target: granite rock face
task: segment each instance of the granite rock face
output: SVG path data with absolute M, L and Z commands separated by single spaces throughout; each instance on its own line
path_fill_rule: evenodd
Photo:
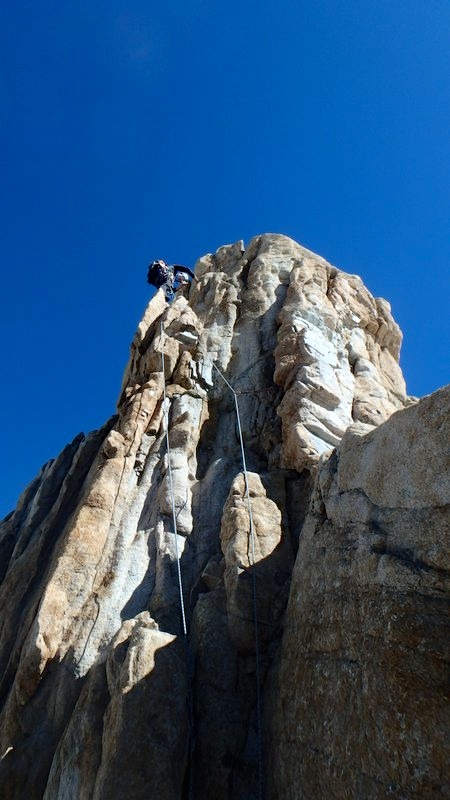
M 336 450 L 322 463 L 303 530 L 293 575 L 272 718 L 274 797 L 295 798 L 441 798 L 450 797 L 449 608 L 450 578 L 450 386 L 395 414 L 375 431 L 360 437 L 349 429 Z
M 433 674 L 429 719 L 436 713 L 434 745 L 424 746 L 431 725 L 414 722 L 414 710 L 427 703 L 415 667 L 399 685 L 393 664 L 407 672 L 402 613 L 395 610 L 394 583 L 414 571 L 396 555 L 403 547 L 421 575 L 401 596 L 405 616 L 423 615 L 418 653 L 430 646 L 440 665 L 440 620 L 426 616 L 424 582 L 445 579 L 442 563 L 446 490 L 437 442 L 444 443 L 441 423 L 424 401 L 409 408 L 398 360 L 401 335 L 386 301 L 373 299 L 358 277 L 340 271 L 286 237 L 268 234 L 219 249 L 196 263 L 197 281 L 168 307 L 160 290 L 151 300 L 133 340 L 115 416 L 98 432 L 78 438 L 41 472 L 0 527 L 0 795 L 16 800 L 47 800 L 173 798 L 348 797 L 353 788 L 362 798 L 373 780 L 390 792 L 373 766 L 390 747 L 392 786 L 408 787 L 401 797 L 423 797 L 424 781 L 405 782 L 405 764 L 420 753 L 417 775 L 438 774 L 436 762 L 445 755 L 437 740 L 442 727 L 440 667 Z M 348 639 L 354 649 L 344 658 L 358 662 L 358 692 L 374 694 L 368 715 L 377 729 L 373 754 L 357 748 L 365 716 L 348 707 L 340 661 Z M 348 736 L 345 746 L 335 719 L 324 733 L 327 747 L 313 743 L 334 694 L 339 700 L 336 717 Z M 317 644 L 328 655 L 299 693 L 313 661 L 311 656 L 302 668 L 296 645 L 311 654 Z M 335 603 L 327 582 L 351 586 L 353 617 L 342 599 Z M 392 731 L 393 697 L 397 689 L 407 711 Z M 375 711 L 383 685 L 389 685 L 389 713 Z M 236 406 L 245 446 L 247 473 L 244 478 Z M 437 615 L 448 595 L 443 583 L 433 609 Z M 418 423 L 424 446 L 413 448 Z M 298 752 L 303 748 L 305 769 L 298 770 Z M 370 525 L 378 513 L 376 541 Z M 423 544 L 422 527 L 427 527 L 429 547 Z M 299 585 L 311 583 L 311 598 Z M 328 537 L 321 546 L 322 522 Z M 408 732 L 416 744 L 407 750 Z

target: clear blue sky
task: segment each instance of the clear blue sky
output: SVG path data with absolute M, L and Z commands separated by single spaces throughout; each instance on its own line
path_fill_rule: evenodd
M 450 3 L 446 0 L 191 0 L 167 2 L 104 0 L 15 0 L 4 5 L 0 37 L 1 69 L 2 252 L 3 274 L 0 311 L 2 376 L 0 515 L 6 513 L 41 466 L 79 432 L 98 427 L 113 412 L 130 341 L 150 294 L 145 281 L 147 263 L 156 257 L 191 265 L 200 255 L 226 243 L 267 231 L 285 233 L 347 271 L 360 274 L 373 294 L 387 298 L 404 333 L 402 365 L 410 394 L 424 395 L 449 382 L 450 111 Z

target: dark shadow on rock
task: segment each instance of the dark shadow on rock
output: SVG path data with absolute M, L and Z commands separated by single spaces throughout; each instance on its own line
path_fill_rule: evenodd
M 188 780 L 187 773 L 190 736 L 189 723 L 189 686 L 185 647 L 183 641 L 138 625 L 130 639 L 115 648 L 108 657 L 107 666 L 111 698 L 103 718 L 103 742 L 101 764 L 96 778 L 94 800 L 147 800 L 152 797 L 161 800 L 181 800 L 185 794 L 184 786 Z M 139 678 L 140 671 L 146 673 Z
M 54 662 L 49 664 L 35 692 L 28 702 L 22 706 L 17 703 L 14 712 L 14 724 L 16 732 L 10 744 L 11 750 L 0 762 L 0 797 L 10 800 L 41 800 L 44 793 L 51 765 L 57 745 L 69 719 L 82 687 L 84 680 L 74 675 L 73 666 L 66 665 L 71 662 L 72 654 L 68 653 L 65 660 L 59 663 Z
M 10 800 L 42 800 L 45 793 L 49 800 L 57 797 L 90 798 L 97 800 L 146 800 L 150 797 L 160 800 L 181 800 L 188 797 L 188 757 L 190 749 L 190 710 L 189 669 L 184 642 L 144 627 L 140 628 L 141 641 L 134 636 L 110 650 L 104 659 L 93 666 L 85 678 L 78 680 L 64 662 L 50 665 L 35 694 L 27 705 L 17 711 L 18 736 L 10 751 L 0 763 L 0 797 Z M 145 673 L 133 683 L 133 675 L 140 671 Z M 151 643 L 152 636 L 159 639 L 154 648 Z
M 309 502 L 310 475 L 296 476 L 286 470 L 260 476 L 269 498 L 278 504 L 288 495 L 292 495 L 298 483 L 300 500 L 290 499 L 291 509 L 284 513 L 281 542 L 268 556 L 239 574 L 232 610 L 228 607 L 224 585 L 210 590 L 204 582 L 200 583 L 192 621 L 192 649 L 195 661 L 194 699 L 195 717 L 195 800 L 208 800 L 212 797 L 218 800 L 259 800 L 259 756 L 262 748 L 263 785 L 268 782 L 266 750 L 273 745 L 268 714 L 264 716 L 267 677 L 276 669 L 295 553 L 294 544 Z M 256 587 L 256 602 L 259 648 L 258 652 L 261 708 L 263 723 L 260 740 L 258 731 L 256 654 L 255 650 L 254 583 Z

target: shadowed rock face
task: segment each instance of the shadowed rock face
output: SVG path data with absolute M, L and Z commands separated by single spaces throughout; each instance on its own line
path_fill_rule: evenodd
M 406 787 L 406 766 L 420 750 L 421 775 L 437 760 L 421 743 L 430 730 L 403 716 L 418 746 L 406 749 L 406 736 L 388 736 L 389 717 L 370 709 L 379 733 L 375 755 L 367 758 L 353 744 L 362 738 L 361 725 L 349 712 L 342 682 L 340 649 L 330 645 L 328 694 L 342 697 L 336 716 L 354 738 L 323 752 L 305 726 L 320 730 L 323 681 L 309 681 L 309 702 L 301 703 L 297 689 L 308 670 L 294 671 L 292 657 L 300 664 L 296 641 L 308 653 L 320 631 L 330 642 L 338 628 L 353 641 L 351 659 L 363 664 L 361 632 L 378 617 L 379 687 L 386 669 L 392 678 L 389 701 L 392 710 L 396 676 L 392 663 L 403 665 L 403 644 L 381 632 L 394 629 L 395 602 L 385 603 L 387 579 L 395 587 L 395 552 L 420 546 L 412 521 L 404 545 L 401 520 L 432 496 L 426 524 L 433 553 L 442 547 L 445 485 L 441 485 L 438 462 L 418 461 L 408 470 L 412 431 L 423 402 L 388 418 L 408 404 L 398 359 L 401 335 L 385 301 L 373 299 L 357 276 L 346 275 L 283 235 L 257 236 L 246 249 L 239 242 L 198 260 L 195 284 L 168 307 L 160 290 L 150 302 L 134 338 L 115 417 L 102 430 L 76 440 L 38 476 L 0 528 L 1 577 L 0 592 L 0 794 L 13 800 L 133 798 L 261 798 L 261 765 L 265 797 L 320 797 L 377 796 L 364 787 L 383 784 L 373 765 L 394 747 L 400 772 L 390 767 L 395 786 Z M 307 596 L 298 587 L 304 579 L 323 589 L 325 577 L 334 587 L 344 574 L 358 585 L 360 560 L 352 561 L 356 545 L 341 546 L 339 535 L 364 537 L 374 508 L 389 512 L 370 558 L 383 565 L 384 584 L 371 579 L 369 597 L 347 614 L 341 602 L 329 609 L 327 594 L 314 591 L 313 620 L 306 615 Z M 236 391 L 245 446 L 255 542 L 250 546 L 250 523 L 233 395 L 214 364 Z M 258 616 L 258 651 L 264 743 L 258 735 L 254 607 Z M 426 410 L 421 419 L 423 441 L 439 439 L 437 418 Z M 409 587 L 409 615 L 424 604 L 420 583 Z M 182 635 L 177 560 L 179 555 L 188 637 Z M 399 693 L 406 708 L 423 689 L 406 682 Z M 294 580 L 280 662 L 280 647 L 294 561 Z M 322 523 L 328 532 L 321 559 L 317 554 Z M 357 677 L 365 693 L 373 689 L 363 670 Z M 405 797 L 419 797 L 425 783 L 418 781 Z M 345 470 L 335 476 L 336 444 Z M 440 681 L 431 688 L 437 710 Z M 302 770 L 297 767 L 299 747 L 304 749 Z M 378 684 L 373 686 L 377 706 L 382 701 Z M 166 441 L 166 423 L 170 442 L 170 473 Z M 404 448 L 401 469 L 394 456 Z M 427 550 L 422 560 L 433 570 Z M 354 776 L 365 773 L 367 785 Z
M 450 482 L 450 386 L 393 415 L 379 428 L 361 438 L 348 430 L 336 451 L 322 462 L 302 534 L 291 586 L 272 720 L 274 797 L 377 798 L 450 798 L 450 706 L 448 613 L 450 584 L 449 526 Z

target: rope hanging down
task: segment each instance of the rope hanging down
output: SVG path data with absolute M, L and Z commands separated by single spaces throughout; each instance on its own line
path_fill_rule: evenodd
M 213 366 L 233 395 L 237 420 L 246 494 L 249 516 L 252 577 L 252 588 L 253 618 L 255 637 L 256 706 L 256 714 L 258 753 L 258 799 L 263 800 L 263 777 L 262 728 L 260 663 L 259 646 L 259 630 L 257 604 L 257 598 L 256 577 L 254 567 L 256 562 L 255 553 L 255 536 L 251 502 L 250 497 L 248 476 L 237 393 L 214 362 Z M 161 320 L 161 355 L 163 386 L 163 411 L 168 462 L 169 489 L 171 498 L 178 580 L 180 603 L 183 631 L 187 643 L 188 639 L 179 552 L 175 502 L 174 497 L 170 447 L 168 413 L 165 380 L 164 337 L 163 325 Z M 192 796 L 192 779 L 190 784 L 190 796 Z
M 252 576 L 252 586 L 253 616 L 255 639 L 256 694 L 257 733 L 258 749 L 258 796 L 259 800 L 263 799 L 262 738 L 261 688 L 260 676 L 259 633 L 257 603 L 257 594 L 255 568 L 255 537 L 251 503 L 250 498 L 248 477 L 240 416 L 237 393 L 213 361 L 213 366 L 232 393 L 234 398 L 244 476 L 246 497 L 247 501 L 249 517 L 250 536 Z
M 176 558 L 181 616 L 184 636 L 187 637 L 187 630 L 185 608 L 184 602 L 182 580 L 180 558 L 179 554 L 177 526 L 176 512 L 174 496 L 170 446 L 169 433 L 169 424 L 166 392 L 165 369 L 163 329 L 163 325 L 161 320 L 161 354 L 163 387 L 163 412 L 166 442 L 168 465 L 169 488 L 171 499 Z

